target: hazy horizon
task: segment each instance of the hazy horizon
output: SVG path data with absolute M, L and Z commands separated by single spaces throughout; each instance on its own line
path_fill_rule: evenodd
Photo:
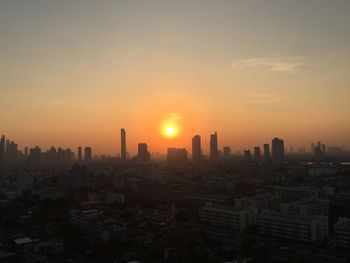
M 328 146 L 350 147 L 350 87 L 350 26 L 350 2 L 318 0 L 308 1 L 180 1 L 25 1 L 0 1 L 0 83 L 2 99 L 0 106 L 0 132 L 19 144 L 20 149 L 38 145 L 45 150 L 52 145 L 66 147 L 76 151 L 77 146 L 92 145 L 94 154 L 115 154 L 120 152 L 120 128 L 126 128 L 128 152 L 134 153 L 139 142 L 147 143 L 150 151 L 164 153 L 168 146 L 191 149 L 191 138 L 197 134 L 201 135 L 203 151 L 208 153 L 209 135 L 217 130 L 219 147 L 229 145 L 234 152 L 271 142 L 272 137 L 284 138 L 286 149 L 293 145 L 295 152 L 300 145 L 308 150 L 311 142 L 321 141 Z M 164 120 L 173 120 L 180 129 L 174 139 L 162 136 L 161 127 Z

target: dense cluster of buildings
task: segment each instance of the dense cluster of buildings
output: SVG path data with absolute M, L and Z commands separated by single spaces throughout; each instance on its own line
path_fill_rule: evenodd
M 139 143 L 137 155 L 131 159 L 127 153 L 126 130 L 121 129 L 121 158 L 103 160 L 93 157 L 91 147 L 78 147 L 77 156 L 70 149 L 52 148 L 44 152 L 38 147 L 28 149 L 21 153 L 15 144 L 2 138 L 0 148 L 1 163 L 0 170 L 0 210 L 5 212 L 0 214 L 0 262 L 57 262 L 131 262 L 206 262 L 202 259 L 223 262 L 253 260 L 264 257 L 269 262 L 278 262 L 282 258 L 294 263 L 296 258 L 306 258 L 307 262 L 328 262 L 345 263 L 350 242 L 350 167 L 347 162 L 317 160 L 313 155 L 303 156 L 285 155 L 283 139 L 273 138 L 272 143 L 254 147 L 253 152 L 247 149 L 242 158 L 233 158 L 230 147 L 226 145 L 221 153 L 218 147 L 218 136 L 216 132 L 210 136 L 210 151 L 208 157 L 203 154 L 200 135 L 193 136 L 191 156 L 184 148 L 168 148 L 166 160 L 160 161 L 152 160 L 150 152 L 146 143 Z M 17 152 L 15 162 L 7 161 L 14 156 L 14 148 Z

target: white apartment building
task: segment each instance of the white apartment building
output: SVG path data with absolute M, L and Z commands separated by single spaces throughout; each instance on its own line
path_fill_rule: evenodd
M 301 199 L 301 200 L 289 202 L 290 203 L 281 203 L 281 212 L 285 214 L 292 215 L 308 216 L 323 215 L 328 215 L 329 213 L 329 202 L 328 200 L 306 199 Z
M 206 224 L 210 226 L 216 227 L 223 228 L 236 231 L 242 231 L 248 226 L 254 223 L 254 214 L 251 210 L 245 209 L 240 209 L 233 207 L 207 204 L 206 206 L 202 208 L 200 214 L 200 218 L 201 222 Z
M 263 211 L 257 215 L 257 224 L 260 234 L 270 236 L 283 238 L 306 242 L 310 242 L 319 241 L 325 239 L 328 235 L 328 217 L 319 215 L 320 216 L 306 217 L 296 216 L 292 216 L 285 214 L 275 212 L 267 211 Z
M 287 201 L 285 202 L 308 198 L 324 200 L 327 200 L 327 191 L 323 189 L 317 189 L 305 186 L 276 186 L 275 189 L 275 195 L 282 201 Z
M 334 226 L 334 232 L 335 244 L 340 247 L 350 247 L 350 218 L 341 217 L 338 221 Z

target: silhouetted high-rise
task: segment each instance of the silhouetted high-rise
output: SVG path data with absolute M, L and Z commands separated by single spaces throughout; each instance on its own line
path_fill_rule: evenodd
M 5 159 L 5 137 L 3 134 L 0 141 L 0 165 L 4 163 Z
M 24 153 L 27 158 L 29 154 L 29 148 L 27 147 L 24 148 Z
M 225 159 L 229 159 L 231 156 L 231 150 L 229 146 L 225 146 L 224 148 L 223 146 L 223 155 Z
M 29 156 L 28 159 L 30 166 L 36 167 L 40 166 L 41 156 L 41 150 L 37 145 L 35 148 L 31 148 L 29 152 Z
M 284 162 L 284 142 L 283 140 L 278 138 L 274 138 L 272 141 L 272 155 L 273 163 L 278 166 L 283 164 Z
M 92 159 L 92 148 L 90 147 L 85 147 L 84 151 L 85 159 L 86 162 L 90 162 Z
M 256 162 L 260 162 L 260 154 L 261 156 L 260 151 L 260 147 L 256 146 L 258 147 L 254 147 L 254 159 Z
M 150 153 L 148 152 L 148 148 L 146 143 L 139 143 L 138 146 L 138 157 L 137 155 L 138 160 L 142 162 L 146 162 L 150 161 Z
M 80 145 L 78 148 L 78 161 L 81 162 L 82 160 L 82 148 Z
M 251 161 L 251 154 L 250 150 L 244 150 L 244 160 L 247 161 Z
M 213 160 L 217 160 L 218 158 L 218 149 L 217 136 L 217 132 L 214 132 L 216 133 L 210 135 L 210 159 Z
M 198 162 L 202 159 L 201 148 L 201 137 L 199 135 L 195 135 L 192 139 L 192 158 L 193 162 Z
M 168 148 L 167 151 L 167 161 L 170 163 L 176 163 L 185 162 L 187 159 L 187 153 L 186 149 L 182 148 Z
M 269 162 L 270 160 L 270 151 L 269 144 L 264 144 L 264 160 L 265 162 Z
M 125 129 L 121 129 L 121 158 L 124 162 L 126 159 L 126 134 Z

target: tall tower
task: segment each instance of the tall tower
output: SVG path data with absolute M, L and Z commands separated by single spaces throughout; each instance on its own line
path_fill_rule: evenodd
M 138 146 L 138 156 L 137 156 L 139 161 L 142 162 L 146 162 L 150 161 L 150 153 L 148 152 L 148 148 L 146 143 L 139 143 Z
M 122 128 L 121 131 L 121 158 L 124 162 L 126 159 L 126 134 L 125 129 Z
M 86 162 L 90 162 L 92 159 L 92 148 L 90 147 L 85 147 L 84 151 L 85 153 L 85 160 Z
M 217 132 L 214 132 L 216 133 L 210 135 L 210 159 L 213 160 L 217 160 L 218 158 L 218 153 L 217 136 Z
M 279 166 L 283 164 L 284 160 L 284 142 L 283 140 L 278 138 L 274 138 L 272 141 L 272 158 L 275 165 Z
M 264 144 L 264 160 L 265 162 L 269 162 L 270 160 L 270 151 L 269 144 Z
M 82 148 L 80 145 L 78 148 L 78 161 L 81 162 L 82 160 Z
M 5 157 L 5 137 L 3 134 L 0 141 L 0 165 L 4 163 Z
M 254 148 L 254 159 L 256 162 L 260 162 L 260 148 L 261 147 L 257 146 L 255 147 Z
M 195 135 L 192 139 L 192 158 L 193 162 L 199 162 L 201 159 L 201 137 L 199 135 Z

